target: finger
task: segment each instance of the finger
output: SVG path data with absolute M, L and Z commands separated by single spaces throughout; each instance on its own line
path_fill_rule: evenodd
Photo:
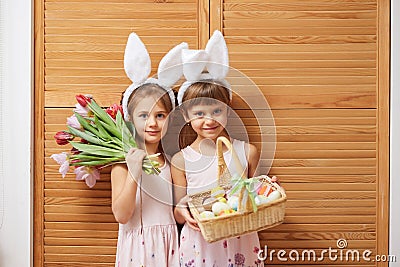
M 138 160 L 142 161 L 145 157 L 147 155 L 146 152 L 140 149 L 138 149 L 134 151 L 133 156 L 137 158 Z
M 183 215 L 184 215 L 185 220 L 190 223 L 197 226 L 197 222 L 192 216 L 187 209 L 186 210 Z
M 186 219 L 188 220 L 187 221 L 191 224 L 197 226 L 198 226 L 197 222 L 192 218 L 190 217 Z
M 132 148 L 134 147 L 130 148 L 128 152 L 127 153 L 127 157 L 129 155 L 133 155 L 137 149 L 138 148 Z
M 187 224 L 188 226 L 196 231 L 201 231 L 199 227 L 196 225 L 190 224 L 192 223 L 187 222 Z

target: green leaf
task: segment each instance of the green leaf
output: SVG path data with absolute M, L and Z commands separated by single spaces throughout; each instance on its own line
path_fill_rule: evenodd
M 70 133 L 83 139 L 89 142 L 89 143 L 107 147 L 112 148 L 119 150 L 121 150 L 121 147 L 112 143 L 102 139 L 97 136 L 93 136 L 90 132 L 84 132 L 76 129 L 69 126 L 67 126 L 70 132 Z
M 75 148 L 83 152 L 91 154 L 106 157 L 125 157 L 125 153 L 124 153 L 119 150 L 114 149 L 102 146 L 90 144 L 86 144 L 75 142 L 70 142 L 71 145 Z
M 113 162 L 107 159 L 102 159 L 104 160 L 100 160 L 86 161 L 80 162 L 70 163 L 71 166 L 95 166 L 107 164 Z
M 121 113 L 119 112 L 117 112 L 116 117 L 116 124 L 119 130 L 122 131 L 124 121 Z
M 121 160 L 121 158 L 117 157 L 101 157 L 101 156 L 84 153 L 79 153 L 81 154 L 75 154 L 70 156 L 71 161 L 72 160 L 76 159 L 84 161 L 97 160 Z M 124 159 L 123 157 L 122 159 Z
M 122 142 L 124 147 L 124 151 L 126 151 L 126 152 L 132 147 L 137 147 L 137 145 L 133 136 L 122 116 L 121 112 L 118 111 L 116 115 L 116 125 L 122 135 Z
M 94 118 L 94 122 L 96 125 L 99 132 L 99 134 L 103 139 L 107 140 L 111 140 L 111 137 L 105 129 L 101 124 L 98 118 L 97 117 L 96 115 Z
M 92 100 L 89 104 L 88 102 L 88 106 L 93 113 L 101 120 L 107 124 L 111 126 L 114 125 L 114 122 L 112 118 L 92 99 Z
M 136 132 L 134 127 L 133 123 L 129 121 L 125 121 L 125 123 L 133 138 L 134 140 Z
M 122 146 L 123 144 L 121 140 L 114 136 L 111 136 L 111 138 L 110 142 L 111 142 L 117 145 L 122 149 Z
M 102 142 L 98 137 L 91 134 L 89 133 L 91 132 L 81 131 L 69 126 L 67 126 L 70 133 L 83 139 L 91 143 L 97 144 L 101 145 Z
M 102 121 L 99 121 L 102 126 L 111 134 L 117 138 L 122 141 L 122 134 L 117 128 L 115 124 L 115 123 L 111 126 Z
M 76 116 L 79 123 L 81 124 L 84 129 L 89 131 L 95 135 L 98 135 L 98 132 L 90 123 L 89 124 L 87 120 L 78 113 L 74 112 L 75 116 Z

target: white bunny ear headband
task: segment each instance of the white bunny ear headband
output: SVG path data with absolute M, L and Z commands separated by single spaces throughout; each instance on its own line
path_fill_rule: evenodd
M 183 74 L 187 81 L 183 83 L 178 92 L 178 104 L 181 105 L 184 94 L 190 85 L 197 82 L 207 80 L 213 80 L 222 84 L 229 92 L 230 99 L 232 99 L 232 93 L 230 89 L 230 84 L 225 79 L 229 70 L 229 62 L 227 45 L 221 32 L 219 31 L 215 31 L 207 43 L 205 50 L 195 50 L 183 49 L 182 52 Z M 202 73 L 205 68 L 207 69 L 208 73 Z
M 175 97 L 171 87 L 179 80 L 182 75 L 182 60 L 181 53 L 183 49 L 187 49 L 188 47 L 187 43 L 181 43 L 170 50 L 161 60 L 158 67 L 158 77 L 157 79 L 149 77 L 151 70 L 151 62 L 149 54 L 145 46 L 136 33 L 130 33 L 125 50 L 124 61 L 124 67 L 127 75 L 133 83 L 128 87 L 124 93 L 122 101 L 122 106 L 125 120 L 129 120 L 128 107 L 128 102 L 131 95 L 136 89 L 145 84 L 156 84 L 166 90 L 170 97 L 172 103 L 172 107 L 175 108 Z

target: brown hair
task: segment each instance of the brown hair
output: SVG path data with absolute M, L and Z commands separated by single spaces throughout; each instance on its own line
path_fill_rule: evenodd
M 135 108 L 140 101 L 144 98 L 149 97 L 153 97 L 162 104 L 168 113 L 172 112 L 173 106 L 171 100 L 167 91 L 160 86 L 156 84 L 149 83 L 141 86 L 135 90 L 130 96 L 128 102 L 127 109 L 129 117 L 129 121 L 133 122 L 131 116 Z M 160 141 L 159 148 L 160 152 L 163 152 L 162 147 Z
M 229 89 L 224 87 L 224 86 L 213 80 L 204 80 L 192 84 L 188 88 L 183 95 L 181 109 L 187 117 L 187 109 L 189 106 L 202 104 L 207 105 L 212 105 L 217 103 L 222 102 L 229 106 L 231 101 L 230 98 Z M 188 123 L 183 128 L 179 136 L 179 145 L 181 149 L 193 143 L 197 136 L 196 132 L 192 128 Z
M 168 112 L 172 112 L 172 105 L 171 100 L 168 93 L 167 93 L 165 89 L 156 84 L 154 84 L 148 83 L 150 84 L 145 84 L 141 86 L 135 90 L 134 91 L 129 98 L 127 108 L 129 116 L 133 112 L 139 101 L 144 98 L 149 97 L 151 96 L 156 98 L 159 102 L 160 101 L 163 106 Z

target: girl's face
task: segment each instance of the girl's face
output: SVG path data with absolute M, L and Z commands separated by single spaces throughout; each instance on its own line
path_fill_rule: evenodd
M 217 138 L 218 138 L 224 129 L 227 123 L 228 115 L 228 109 L 227 105 L 222 102 L 219 102 L 214 104 L 208 105 L 204 104 L 194 105 L 187 109 L 187 120 L 190 121 L 192 127 L 199 137 L 215 140 Z
M 132 121 L 135 127 L 137 136 L 143 141 L 148 144 L 158 143 L 165 134 L 168 123 L 167 116 L 168 116 L 168 112 L 165 108 L 160 101 L 156 101 L 156 99 L 152 97 L 147 97 L 139 101 L 136 107 L 133 112 L 132 117 Z

